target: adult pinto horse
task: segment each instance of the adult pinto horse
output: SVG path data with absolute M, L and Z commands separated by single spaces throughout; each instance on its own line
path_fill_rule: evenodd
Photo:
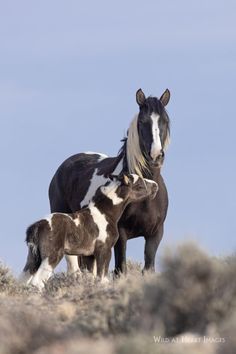
M 80 153 L 72 156 L 63 162 L 56 172 L 50 184 L 49 193 L 51 212 L 58 212 L 69 213 L 74 212 L 88 205 L 98 187 L 103 184 L 108 175 L 113 174 L 117 175 L 121 173 L 134 173 L 144 178 L 152 179 L 158 183 L 159 189 L 155 199 L 149 198 L 142 202 L 131 203 L 125 210 L 118 224 L 119 232 L 119 238 L 115 246 L 115 271 L 126 273 L 126 244 L 128 239 L 144 236 L 145 240 L 145 261 L 144 270 L 154 270 L 156 252 L 163 235 L 163 227 L 168 207 L 168 196 L 165 184 L 161 174 L 161 168 L 163 164 L 165 151 L 169 143 L 170 129 L 169 118 L 165 108 L 170 98 L 170 93 L 168 89 L 163 93 L 160 99 L 153 97 L 146 98 L 143 92 L 140 88 L 136 94 L 136 100 L 139 106 L 139 112 L 132 121 L 128 130 L 127 137 L 123 139 L 123 144 L 117 157 L 110 157 L 97 153 Z M 68 272 L 75 272 L 78 268 L 77 256 L 66 256 Z M 86 264 L 89 269 L 93 263 L 89 263 L 87 258 Z

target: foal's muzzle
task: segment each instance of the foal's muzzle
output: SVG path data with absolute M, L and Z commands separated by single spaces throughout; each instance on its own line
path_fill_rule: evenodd
M 153 183 L 152 187 L 151 188 L 151 196 L 150 194 L 151 199 L 154 199 L 155 198 L 159 188 L 157 183 Z

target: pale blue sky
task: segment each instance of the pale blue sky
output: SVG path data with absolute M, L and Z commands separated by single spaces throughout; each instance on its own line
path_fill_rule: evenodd
M 1 207 L 0 258 L 15 271 L 19 272 L 24 265 L 27 251 L 24 241 L 26 226 L 49 213 L 47 192 L 49 182 L 58 165 L 71 154 L 88 150 L 116 155 L 121 145 L 120 141 L 138 109 L 135 99 L 135 91 L 141 87 L 147 95 L 160 96 L 167 87 L 171 92 L 171 100 L 168 106 L 171 123 L 171 145 L 167 153 L 163 172 L 169 192 L 170 204 L 165 230 L 165 235 L 158 252 L 160 256 L 166 247 L 188 239 L 193 239 L 212 254 L 223 255 L 236 250 L 236 227 L 235 223 L 236 197 L 235 186 L 236 176 L 235 151 L 236 111 L 235 107 L 236 77 L 236 1 L 203 0 L 197 1 L 113 1 L 15 1 L 0 1 L 0 97 Z M 143 260 L 143 240 L 129 241 L 128 255 L 137 260 Z

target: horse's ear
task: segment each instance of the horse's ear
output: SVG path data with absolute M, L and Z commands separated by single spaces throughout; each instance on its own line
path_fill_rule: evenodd
M 139 106 L 142 106 L 144 103 L 146 99 L 145 95 L 142 90 L 141 87 L 136 93 L 136 100 Z
M 162 101 L 163 106 L 166 106 L 168 103 L 170 99 L 170 92 L 167 88 L 160 98 L 161 103 Z

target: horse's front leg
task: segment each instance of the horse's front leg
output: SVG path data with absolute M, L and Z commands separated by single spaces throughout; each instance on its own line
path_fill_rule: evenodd
M 114 247 L 115 263 L 115 269 L 114 271 L 115 275 L 119 275 L 121 273 L 126 274 L 127 272 L 126 257 L 126 253 L 127 235 L 125 229 L 121 228 L 119 228 L 119 237 Z
M 145 236 L 145 246 L 144 255 L 145 263 L 144 267 L 143 272 L 148 271 L 155 271 L 155 260 L 156 252 L 162 238 L 163 234 L 163 224 L 154 234 Z

